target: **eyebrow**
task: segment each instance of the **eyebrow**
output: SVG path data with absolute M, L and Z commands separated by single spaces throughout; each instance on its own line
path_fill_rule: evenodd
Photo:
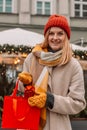
M 61 32 L 64 33 L 64 30 L 60 30 L 57 32 Z M 49 30 L 49 34 L 51 32 L 54 32 L 54 30 Z

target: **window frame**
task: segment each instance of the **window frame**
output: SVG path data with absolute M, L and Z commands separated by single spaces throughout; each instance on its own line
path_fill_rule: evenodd
M 51 13 L 51 5 L 52 1 L 50 0 L 36 0 L 36 14 L 38 15 L 50 15 Z M 39 14 L 37 11 L 37 2 L 42 2 L 42 13 Z M 49 2 L 50 6 L 49 10 L 48 8 L 49 12 L 50 13 L 46 14 L 45 10 L 46 12 L 46 7 L 45 6 L 46 2 Z
M 87 9 L 83 9 L 83 6 L 86 5 L 87 5 L 87 1 L 79 0 L 80 1 L 74 0 L 74 15 L 75 17 L 86 17 L 87 19 L 87 16 L 84 16 L 84 12 L 87 12 Z M 76 4 L 80 6 L 80 9 L 75 9 L 75 6 Z M 75 13 L 78 12 L 79 14 L 79 16 L 75 16 L 77 15 Z
M 2 11 L 0 11 L 0 13 L 12 13 L 12 9 L 13 5 L 12 2 L 14 1 L 11 0 L 11 4 L 6 5 L 8 4 L 6 4 L 6 0 L 2 0 L 3 2 L 3 3 L 0 7 L 2 7 Z M 8 7 L 10 7 L 11 11 L 6 11 L 7 6 Z

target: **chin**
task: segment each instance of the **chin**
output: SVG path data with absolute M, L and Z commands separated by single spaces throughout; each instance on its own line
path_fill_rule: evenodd
M 53 48 L 54 51 L 58 51 L 62 49 L 60 48 Z

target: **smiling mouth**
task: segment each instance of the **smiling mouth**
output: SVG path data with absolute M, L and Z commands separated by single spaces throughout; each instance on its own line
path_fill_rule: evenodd
M 57 46 L 58 45 L 61 43 L 53 43 L 53 45 Z

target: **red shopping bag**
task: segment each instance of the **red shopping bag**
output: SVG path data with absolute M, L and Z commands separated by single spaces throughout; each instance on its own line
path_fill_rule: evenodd
M 19 96 L 21 97 L 16 96 L 16 94 L 18 86 L 18 81 L 16 85 L 16 86 L 12 95 L 10 96 L 5 96 L 4 99 L 3 113 L 2 116 L 2 128 L 14 128 L 25 129 L 34 130 L 38 130 L 39 126 L 40 114 L 40 109 L 36 107 L 33 107 L 29 106 L 28 102 L 26 98 Z

